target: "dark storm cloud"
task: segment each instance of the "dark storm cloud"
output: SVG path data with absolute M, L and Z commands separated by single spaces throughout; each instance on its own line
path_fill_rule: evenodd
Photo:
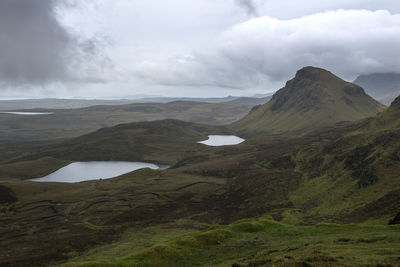
M 235 0 L 236 3 L 245 10 L 248 15 L 257 16 L 257 10 L 256 5 L 254 1 L 255 0 Z
M 0 82 L 5 83 L 22 85 L 26 84 L 33 85 L 42 85 L 51 82 L 65 82 L 85 79 L 85 74 L 80 73 L 79 75 L 75 72 L 82 69 L 82 60 L 95 55 L 97 52 L 97 45 L 95 40 L 83 40 L 68 31 L 60 23 L 57 19 L 57 9 L 61 4 L 65 7 L 73 5 L 70 0 L 61 1 L 51 0 L 0 0 Z

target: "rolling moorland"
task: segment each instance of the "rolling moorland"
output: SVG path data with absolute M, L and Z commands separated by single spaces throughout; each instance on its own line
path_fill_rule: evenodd
M 0 100 L 0 110 L 7 111 L 14 110 L 37 109 L 75 109 L 101 105 L 122 105 L 136 103 L 166 103 L 178 101 L 196 102 L 215 103 L 220 103 L 233 102 L 241 104 L 246 104 L 242 102 L 247 100 L 247 103 L 263 104 L 269 100 L 271 96 L 269 93 L 264 95 L 257 95 L 253 97 L 244 97 L 232 96 L 217 98 L 207 98 L 171 97 L 149 97 L 129 99 L 101 100 L 103 99 L 65 99 L 59 98 L 37 99 L 4 100 Z
M 190 122 L 214 125 L 220 125 L 232 123 L 247 114 L 253 106 L 267 102 L 269 98 L 236 98 L 233 102 L 215 103 L 211 103 L 187 101 L 177 101 L 166 103 L 138 103 L 122 105 L 104 105 L 75 109 L 36 109 L 28 111 L 43 112 L 53 112 L 54 114 L 38 116 L 23 116 L 11 114 L 0 114 L 0 140 L 35 141 L 39 140 L 60 139 L 75 137 L 106 127 L 114 126 L 119 124 L 140 121 L 148 121 L 164 119 L 177 119 Z
M 276 93 L 268 103 L 255 107 L 239 121 L 224 125 L 208 125 L 174 119 L 127 123 L 101 129 L 76 137 L 60 140 L 45 140 L 41 138 L 30 142 L 23 138 L 15 139 L 21 145 L 15 148 L 3 146 L 10 156 L 2 156 L 0 170 L 0 266 L 40 265 L 85 266 L 398 266 L 400 247 L 400 197 L 400 97 L 387 108 L 367 95 L 361 87 L 345 82 L 331 73 L 322 69 L 307 67 L 298 71 L 295 77 Z M 70 184 L 62 183 L 36 183 L 25 180 L 48 174 L 72 161 L 117 160 L 144 161 L 170 165 L 168 170 L 141 169 L 116 178 Z M 242 144 L 235 146 L 209 147 L 196 143 L 210 134 L 236 134 L 247 139 Z M 39 136 L 40 129 L 33 128 L 32 132 Z

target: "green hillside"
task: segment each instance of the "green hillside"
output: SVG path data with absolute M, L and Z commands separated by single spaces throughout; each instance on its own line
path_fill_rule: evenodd
M 307 210 L 306 216 L 314 218 L 328 218 L 345 222 L 355 222 L 373 218 L 380 218 L 384 216 L 393 216 L 400 211 L 400 183 L 397 176 L 400 171 L 400 134 L 398 130 L 400 125 L 400 107 L 398 98 L 388 109 L 376 117 L 364 122 L 361 126 L 344 134 L 339 138 L 327 143 L 316 144 L 310 148 L 302 150 L 293 157 L 296 162 L 296 169 L 303 173 L 302 186 L 292 194 L 291 200 L 297 208 Z
M 400 96 L 388 109 L 378 116 L 357 124 L 315 132 L 303 138 L 276 139 L 260 138 L 252 139 L 238 149 L 224 149 L 218 153 L 225 156 L 186 165 L 174 171 L 209 177 L 228 177 L 227 183 L 215 193 L 202 200 L 198 216 L 189 216 L 201 222 L 214 222 L 218 218 L 224 223 L 234 223 L 219 226 L 213 225 L 206 229 L 188 229 L 176 222 L 168 225 L 147 227 L 145 236 L 134 231 L 126 232 L 120 241 L 94 249 L 68 262 L 65 266 L 89 266 L 102 264 L 106 266 L 307 266 L 397 266 L 400 262 L 398 255 L 400 247 L 399 225 L 388 225 L 389 220 L 400 211 L 400 183 L 397 176 L 400 171 Z M 249 219 L 235 220 L 247 217 L 257 217 Z M 144 239 L 139 243 L 138 236 Z
M 319 68 L 309 67 L 305 67 L 297 72 L 295 77 L 291 80 L 287 82 L 285 86 L 277 92 L 269 102 L 263 105 L 254 107 L 250 113 L 231 126 L 241 133 L 245 133 L 249 135 L 254 135 L 258 133 L 268 134 L 299 133 L 303 134 L 321 127 L 331 126 L 338 122 L 345 121 L 354 121 L 373 116 L 383 110 L 384 106 L 366 94 L 362 88 L 356 85 L 344 81 L 330 72 Z
M 326 124 L 324 120 L 314 126 L 310 125 L 298 134 L 269 135 L 259 130 L 238 146 L 209 147 L 196 143 L 210 134 L 231 134 L 231 127 L 209 126 L 174 120 L 129 123 L 102 129 L 73 139 L 43 144 L 21 144 L 13 153 L 13 159 L 0 164 L 0 189 L 3 195 L 0 199 L 0 265 L 8 266 L 65 264 L 69 266 L 306 266 L 395 266 L 399 264 L 400 239 L 397 225 L 387 225 L 400 211 L 400 131 L 400 97 L 390 107 L 375 116 L 358 121 Z M 143 169 L 110 179 L 69 184 L 59 183 L 33 183 L 25 180 L 47 174 L 75 160 L 140 160 L 172 165 L 170 169 L 162 170 Z M 295 86 L 292 93 L 279 91 L 272 102 L 276 106 L 282 96 L 286 100 L 276 109 L 281 112 L 294 109 L 311 113 L 332 106 L 315 100 L 329 96 L 346 96 L 353 102 L 374 104 L 379 110 L 382 106 L 364 94 L 360 87 L 345 83 L 328 72 L 318 69 L 311 69 L 311 73 L 317 72 L 320 82 L 307 81 L 313 84 L 324 83 L 333 79 L 340 85 L 319 90 L 318 98 L 296 93 Z M 296 75 L 303 77 L 309 75 L 310 67 Z M 359 103 L 353 110 L 366 110 Z M 342 93 L 354 90 L 352 98 Z M 272 107 L 267 104 L 259 108 Z
M 323 223 L 311 226 L 296 226 L 278 222 L 267 216 L 258 218 L 243 219 L 226 226 L 212 226 L 202 231 L 189 231 L 182 229 L 161 229 L 154 227 L 147 227 L 144 235 L 134 231 L 126 234 L 122 240 L 111 245 L 99 247 L 63 265 L 68 267 L 77 266 L 135 266 L 139 267 L 164 266 L 220 266 L 233 267 L 274 266 L 284 267 L 291 266 L 344 266 L 349 267 L 374 266 L 396 266 L 400 261 L 397 254 L 400 237 L 400 226 L 381 226 L 377 224 L 343 225 Z M 156 240 L 151 240 L 149 236 L 159 233 Z M 134 236 L 140 236 L 142 240 L 135 240 Z
M 400 211 L 400 184 L 397 179 L 400 168 L 400 137 L 398 132 L 400 108 L 400 99 L 377 117 L 357 123 L 338 125 L 298 137 L 260 136 L 233 147 L 210 148 L 192 143 L 217 128 L 170 120 L 122 125 L 106 129 L 62 143 L 48 151 L 57 159 L 45 158 L 0 165 L 0 179 L 12 202 L 2 204 L 1 231 L 4 255 L 0 259 L 5 264 L 12 262 L 59 263 L 67 261 L 67 266 L 173 266 L 210 265 L 222 266 L 256 264 L 283 266 L 296 266 L 304 263 L 308 266 L 362 266 L 368 263 L 379 264 L 397 264 L 400 245 L 397 226 L 387 226 L 388 221 Z M 90 151 L 100 158 L 118 156 L 136 159 L 131 150 L 135 147 L 143 148 L 145 159 L 179 161 L 173 168 L 161 171 L 141 170 L 112 179 L 74 184 L 52 183 L 34 183 L 23 181 L 32 173 L 43 175 L 68 162 L 59 159 L 85 159 Z M 156 147 L 147 146 L 157 139 Z M 39 247 L 35 244 L 39 239 L 44 245 Z M 24 243 L 25 251 L 17 250 Z M 68 240 L 67 246 L 60 240 Z
M 46 146 L 33 152 L 29 155 L 24 155 L 22 159 L 35 159 L 45 157 L 52 157 L 65 160 L 78 161 L 89 161 L 93 160 L 108 161 L 146 161 L 170 165 L 175 163 L 192 152 L 190 151 L 203 150 L 207 147 L 196 142 L 206 140 L 209 134 L 227 133 L 227 130 L 221 126 L 211 126 L 169 119 L 149 122 L 137 122 L 125 124 L 121 124 L 113 127 L 103 128 L 97 131 L 82 136 Z

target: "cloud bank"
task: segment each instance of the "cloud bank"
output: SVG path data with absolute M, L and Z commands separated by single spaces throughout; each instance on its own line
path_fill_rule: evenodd
M 72 1 L 64 0 L 0 0 L 0 83 L 12 85 L 42 85 L 53 82 L 60 82 L 83 81 L 88 80 L 93 81 L 97 79 L 90 64 L 97 60 L 99 43 L 97 39 L 84 39 L 68 31 L 57 19 L 57 10 L 60 6 L 71 7 L 75 5 Z
M 190 54 L 172 57 L 165 61 L 146 61 L 136 65 L 135 74 L 140 77 L 150 80 L 157 84 L 176 86 L 213 86 L 243 89 L 250 88 L 276 81 L 283 81 L 291 77 L 296 70 L 304 66 L 311 65 L 326 68 L 340 75 L 351 78 L 355 75 L 376 72 L 384 72 L 400 70 L 400 15 L 395 15 L 383 10 L 376 11 L 360 10 L 336 10 L 306 16 L 289 20 L 281 20 L 267 16 L 253 19 L 237 25 L 226 31 L 214 42 L 208 50 L 194 52 Z

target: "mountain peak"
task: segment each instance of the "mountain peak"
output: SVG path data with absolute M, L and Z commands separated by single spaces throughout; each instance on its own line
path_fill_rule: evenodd
M 335 75 L 328 71 L 324 69 L 316 67 L 310 66 L 306 66 L 308 67 L 304 67 L 296 72 L 295 79 L 302 79 L 317 80 L 315 81 L 321 80 L 325 80 L 328 78 L 337 78 Z
M 366 94 L 360 86 L 345 81 L 328 71 L 323 69 L 309 66 L 298 70 L 294 78 L 288 81 L 284 87 L 277 91 L 269 102 L 252 110 L 249 114 L 236 123 L 237 128 L 247 133 L 256 132 L 275 133 L 305 132 L 321 127 L 330 126 L 341 121 L 353 121 L 376 115 L 379 112 L 385 107 Z
M 271 103 L 270 110 L 275 112 L 284 110 L 295 109 L 303 112 L 311 109 L 318 110 L 323 106 L 327 104 L 336 102 L 345 101 L 348 105 L 352 104 L 351 98 L 357 96 L 366 95 L 362 88 L 354 84 L 349 83 L 341 79 L 330 72 L 321 68 L 319 68 L 308 66 L 297 71 L 295 77 L 287 82 L 285 86 L 276 92 L 272 99 Z

